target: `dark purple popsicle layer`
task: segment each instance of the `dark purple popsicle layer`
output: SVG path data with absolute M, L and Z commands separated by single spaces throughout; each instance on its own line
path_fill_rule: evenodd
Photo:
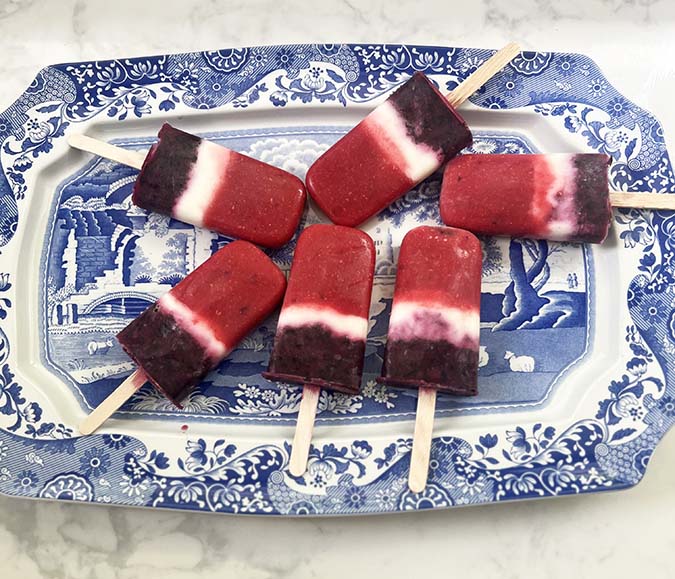
M 268 371 L 262 374 L 267 379 L 294 383 L 315 385 L 350 394 L 357 394 L 360 386 L 365 348 L 365 342 L 351 340 L 346 337 L 336 335 L 320 325 L 296 327 L 288 327 L 278 332 Z
M 578 226 L 577 236 L 583 239 L 587 239 L 597 242 L 603 241 L 607 235 L 608 223 L 608 218 L 611 219 L 611 210 L 607 193 L 609 189 L 608 176 L 608 170 L 609 160 L 607 156 L 603 155 L 580 154 L 574 156 L 573 163 L 578 172 L 575 182 L 577 189 L 575 197 L 576 213 L 576 218 Z
M 132 201 L 140 207 L 167 215 L 172 215 L 175 204 L 185 189 L 191 173 L 191 168 L 197 160 L 198 149 L 201 142 L 200 138 L 175 128 L 165 123 L 159 133 L 159 141 L 152 146 L 145 160 L 141 171 L 134 187 Z
M 178 407 L 182 407 L 180 401 L 188 390 L 199 382 L 204 375 L 212 368 L 214 361 L 209 358 L 203 347 L 168 314 L 155 305 L 149 308 L 118 334 L 117 338 L 125 351 L 145 373 L 150 381 Z
M 390 96 L 389 101 L 397 110 L 400 116 L 404 120 L 407 132 L 411 139 L 418 144 L 424 144 L 443 155 L 443 161 L 453 157 L 460 151 L 472 143 L 472 135 L 465 121 L 425 75 L 417 71 L 410 79 Z
M 478 351 L 471 348 L 460 348 L 446 341 L 414 339 L 416 340 L 391 340 L 387 343 L 382 377 L 378 378 L 378 382 L 393 386 L 414 388 L 431 387 L 446 393 L 463 396 L 472 396 L 477 394 L 477 377 Z

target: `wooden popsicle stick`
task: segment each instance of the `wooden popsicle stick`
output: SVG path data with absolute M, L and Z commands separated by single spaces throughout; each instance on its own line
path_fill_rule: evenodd
M 290 458 L 289 470 L 292 475 L 298 477 L 305 474 L 311 442 L 315 418 L 320 392 L 320 387 L 311 385 L 305 385 L 303 391 Z
M 493 55 L 474 72 L 452 91 L 446 95 L 447 100 L 455 107 L 459 106 L 471 96 L 498 72 L 501 70 L 521 52 L 520 46 L 516 43 L 509 43 Z
M 675 210 L 675 194 L 661 193 L 650 193 L 610 191 L 610 204 L 614 207 L 640 208 L 649 209 Z
M 409 474 L 408 483 L 410 490 L 414 492 L 422 492 L 426 485 L 428 474 L 436 400 L 436 389 L 421 387 L 418 392 L 418 400 Z
M 92 433 L 96 430 L 136 392 L 147 381 L 147 377 L 142 370 L 138 369 L 129 376 L 103 401 L 83 420 L 79 426 L 80 434 L 87 435 Z
M 68 143 L 71 147 L 113 160 L 126 165 L 141 170 L 146 154 L 128 150 L 82 134 L 73 134 L 68 137 Z

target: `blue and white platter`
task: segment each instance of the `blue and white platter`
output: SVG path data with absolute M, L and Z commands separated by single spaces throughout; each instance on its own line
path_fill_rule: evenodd
M 288 474 L 289 448 L 301 394 L 298 388 L 262 380 L 276 327 L 273 317 L 258 329 L 192 393 L 181 412 L 145 386 L 96 435 L 80 437 L 76 425 L 134 369 L 114 338 L 117 332 L 229 239 L 133 207 L 130 196 L 136 170 L 68 149 L 66 135 L 83 132 L 133 149 L 147 150 L 164 120 L 302 176 L 315 158 L 416 70 L 422 70 L 443 89 L 452 89 L 491 55 L 491 50 L 399 45 L 285 45 L 55 65 L 41 70 L 26 91 L 0 117 L 0 492 L 26 497 L 235 513 L 282 515 L 356 514 L 403 511 L 623 489 L 639 483 L 655 448 L 675 419 L 675 217 L 669 212 L 616 210 L 609 239 L 602 247 L 493 238 L 483 239 L 484 255 L 479 396 L 470 400 L 439 396 L 428 485 L 422 494 L 409 492 L 407 480 L 416 397 L 413 391 L 393 390 L 377 384 L 391 303 L 397 251 L 404 233 L 420 224 L 437 223 L 440 176 L 436 174 L 364 226 L 377 245 L 377 265 L 362 394 L 355 396 L 322 392 L 307 474 L 297 479 Z M 659 121 L 611 87 L 591 58 L 577 54 L 524 52 L 461 108 L 476 137 L 473 153 L 601 151 L 612 156 L 611 181 L 616 190 L 675 191 L 675 179 Z M 288 271 L 294 243 L 269 255 Z M 310 205 L 303 219 L 303 227 L 320 219 Z

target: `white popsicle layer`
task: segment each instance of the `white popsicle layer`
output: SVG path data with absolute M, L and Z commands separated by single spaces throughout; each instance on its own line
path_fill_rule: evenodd
M 408 341 L 417 340 L 444 341 L 462 348 L 474 348 L 478 350 L 480 326 L 480 316 L 478 308 L 468 310 L 437 305 L 420 304 L 416 302 L 399 300 L 393 306 L 389 325 L 388 340 L 397 340 Z
M 398 152 L 395 156 L 403 160 L 402 168 L 412 183 L 416 183 L 426 178 L 438 168 L 441 161 L 438 154 L 427 145 L 415 142 L 407 133 L 405 121 L 396 108 L 389 101 L 385 101 L 366 117 L 362 125 L 372 133 L 375 139 L 382 142 L 382 149 Z
M 299 328 L 319 325 L 325 327 L 333 334 L 340 337 L 345 337 L 353 341 L 365 341 L 368 330 L 368 319 L 357 316 L 342 314 L 330 308 L 321 308 L 311 305 L 292 305 L 282 309 L 279 317 L 278 328 Z
M 555 208 L 554 214 L 556 218 L 548 221 L 549 234 L 552 239 L 567 239 L 577 228 L 577 222 L 575 201 L 577 186 L 577 169 L 574 163 L 575 154 L 552 154 L 545 157 L 546 163 L 535 167 L 534 183 L 539 184 L 546 184 L 545 190 L 539 192 L 545 196 L 545 204 L 535 197 L 529 212 L 537 222 L 544 221 L 549 213 L 551 207 Z M 552 175 L 554 180 L 549 180 Z
M 204 225 L 204 217 L 207 210 L 214 200 L 226 173 L 231 151 L 228 149 L 207 140 L 201 140 L 197 152 L 197 158 L 190 171 L 190 176 L 184 191 L 177 200 L 173 209 L 173 215 L 176 219 L 200 226 Z
M 171 316 L 180 327 L 184 331 L 192 336 L 204 349 L 208 357 L 214 360 L 219 360 L 226 356 L 233 348 L 219 340 L 214 334 L 209 325 L 202 317 L 194 313 L 190 308 L 174 297 L 168 292 L 158 300 L 159 307 L 165 313 Z

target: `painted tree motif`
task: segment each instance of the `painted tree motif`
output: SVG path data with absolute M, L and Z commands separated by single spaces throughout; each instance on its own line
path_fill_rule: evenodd
M 171 276 L 183 278 L 187 274 L 186 267 L 186 258 L 187 236 L 185 233 L 178 233 L 167 239 L 166 244 L 169 249 L 162 256 L 162 261 L 158 268 L 158 272 L 164 277 Z
M 546 240 L 512 239 L 509 246 L 510 269 L 511 283 L 507 286 L 502 306 L 503 319 L 495 326 L 493 330 L 515 330 L 532 321 L 539 315 L 542 308 L 551 301 L 540 293 L 550 278 L 551 272 L 550 266 L 547 260 L 551 254 L 561 251 L 563 246 L 558 244 L 550 246 Z M 529 266 L 526 265 L 525 254 L 528 256 Z

